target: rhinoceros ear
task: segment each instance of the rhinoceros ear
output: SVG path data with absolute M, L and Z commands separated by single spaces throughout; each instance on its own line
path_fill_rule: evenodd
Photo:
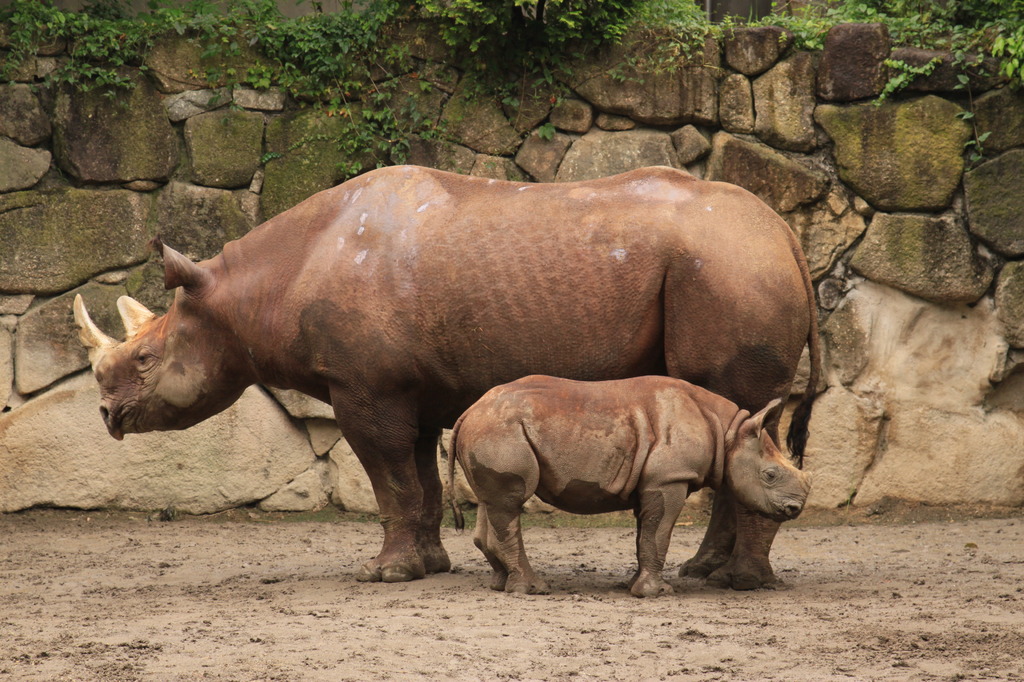
M 781 411 L 783 400 L 776 398 L 760 411 L 751 417 L 749 421 L 751 422 L 754 429 L 754 434 L 759 434 L 764 427 L 764 423 L 774 417 L 776 413 Z
M 151 245 L 154 250 L 162 256 L 164 262 L 165 276 L 164 283 L 167 290 L 175 289 L 179 286 L 196 291 L 202 290 L 208 283 L 210 276 L 208 272 L 194 263 L 190 259 L 161 242 L 160 236 L 152 240 Z
M 102 332 L 91 319 L 85 307 L 81 294 L 75 296 L 73 308 L 75 320 L 79 327 L 79 339 L 88 350 L 90 363 L 94 370 L 103 353 L 108 349 L 117 345 L 117 341 Z
M 121 315 L 124 326 L 126 330 L 127 340 L 130 340 L 138 334 L 140 328 L 146 323 L 157 316 L 133 298 L 126 296 L 120 296 L 117 301 L 117 307 Z

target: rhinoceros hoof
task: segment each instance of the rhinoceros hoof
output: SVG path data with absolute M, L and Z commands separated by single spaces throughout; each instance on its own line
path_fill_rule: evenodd
M 652 598 L 674 593 L 673 587 L 659 577 L 653 576 L 637 579 L 630 587 L 630 593 L 634 596 L 642 598 Z
M 442 546 L 422 550 L 421 554 L 424 562 L 425 572 L 429 574 L 448 572 L 451 570 L 451 562 L 449 556 Z
M 706 580 L 707 584 L 715 587 L 728 588 L 740 591 L 759 589 L 773 589 L 779 584 L 772 572 L 766 575 L 747 572 L 727 570 L 723 567 L 711 573 Z
M 424 577 L 426 572 L 422 565 L 416 566 L 403 563 L 395 563 L 382 566 L 372 561 L 365 563 L 355 577 L 358 582 L 384 582 L 389 583 L 406 582 Z
M 725 555 L 708 554 L 702 557 L 694 557 L 685 562 L 679 569 L 679 576 L 685 578 L 691 578 L 702 579 L 707 578 L 718 569 L 727 563 L 729 556 Z
M 516 579 L 510 578 L 505 585 L 505 591 L 511 593 L 538 595 L 550 594 L 550 590 L 547 584 L 541 579 L 535 577 L 531 579 Z

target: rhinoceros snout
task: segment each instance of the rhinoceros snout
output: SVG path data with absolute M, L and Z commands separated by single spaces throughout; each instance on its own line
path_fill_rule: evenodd
M 119 420 L 114 418 L 109 410 L 105 405 L 101 405 L 99 409 L 103 422 L 111 436 L 117 440 L 123 440 L 124 434 Z
M 783 505 L 783 511 L 788 519 L 794 519 L 802 512 L 803 504 L 796 502 L 789 502 Z

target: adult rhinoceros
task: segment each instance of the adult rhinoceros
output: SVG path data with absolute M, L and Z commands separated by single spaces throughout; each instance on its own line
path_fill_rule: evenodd
M 379 169 L 317 194 L 225 246 L 221 255 L 197 264 L 155 240 L 164 262 L 166 287 L 179 289 L 171 309 L 159 318 L 127 296 L 118 301 L 128 335 L 122 344 L 102 334 L 76 299 L 75 313 L 101 390 L 101 413 L 111 435 L 186 428 L 225 409 L 253 382 L 298 390 L 332 405 L 340 427 L 371 479 L 384 527 L 383 549 L 357 576 L 360 580 L 405 581 L 451 568 L 440 539 L 441 487 L 434 455 L 439 434 L 489 388 L 533 373 L 587 381 L 663 373 L 703 385 L 755 413 L 775 398 L 787 396 L 803 346 L 809 341 L 816 380 L 818 360 L 815 304 L 804 257 L 787 224 L 750 193 L 732 185 L 703 181 L 669 168 L 647 168 L 599 180 L 565 184 L 502 182 L 408 166 Z M 750 514 L 719 495 L 707 537 L 686 571 L 743 589 L 773 580 L 767 553 L 779 525 Z M 804 398 L 791 450 L 802 451 L 811 398 Z

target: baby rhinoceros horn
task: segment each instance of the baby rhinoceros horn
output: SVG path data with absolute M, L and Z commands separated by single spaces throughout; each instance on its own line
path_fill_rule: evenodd
M 117 341 L 107 335 L 98 328 L 89 316 L 82 298 L 80 294 L 75 296 L 73 309 L 75 320 L 79 327 L 79 339 L 88 350 L 90 363 L 95 371 L 100 358 L 106 350 L 117 345 Z

